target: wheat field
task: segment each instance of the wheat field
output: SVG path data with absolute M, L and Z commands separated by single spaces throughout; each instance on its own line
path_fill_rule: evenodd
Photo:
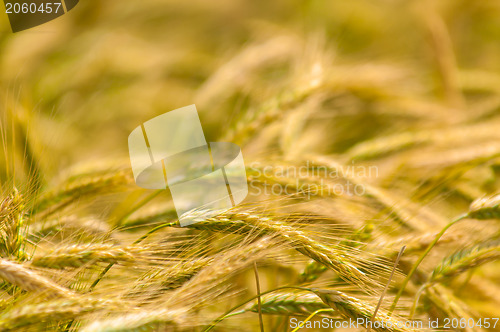
M 51 22 L 23 32 L 11 33 L 5 16 L 0 23 L 0 111 L 2 150 L 0 157 L 0 331 L 385 331 L 500 331 L 500 197 L 500 2 L 493 0 L 467 2 L 462 0 L 424 1 L 263 1 L 83 0 L 71 12 Z M 193 103 L 197 107 L 207 141 L 234 142 L 242 148 L 250 192 L 244 202 L 230 210 L 186 227 L 180 227 L 169 190 L 146 190 L 134 184 L 126 138 L 135 127 L 158 115 Z M 354 328 L 341 323 L 359 321 Z

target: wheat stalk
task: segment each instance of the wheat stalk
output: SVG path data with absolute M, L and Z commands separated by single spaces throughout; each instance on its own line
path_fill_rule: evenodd
M 214 292 L 220 292 L 219 287 L 221 283 L 236 272 L 249 266 L 273 251 L 273 247 L 279 244 L 271 237 L 264 237 L 247 244 L 244 243 L 218 255 L 213 258 L 213 263 L 204 267 L 194 277 L 172 292 L 167 294 L 168 298 L 165 303 L 167 305 L 171 303 L 192 303 L 193 306 L 200 306 L 206 301 L 210 299 L 210 294 Z
M 34 266 L 60 269 L 67 267 L 79 267 L 89 262 L 119 263 L 131 263 L 141 258 L 139 254 L 141 248 L 118 247 L 111 244 L 88 244 L 84 245 L 73 245 L 59 248 L 55 248 L 50 251 L 35 255 L 31 260 L 31 264 Z
M 74 215 L 68 215 L 60 218 L 45 220 L 42 222 L 36 222 L 30 225 L 28 230 L 29 232 L 28 237 L 31 242 L 36 243 L 50 236 L 56 236 L 58 235 L 62 237 L 69 236 L 69 237 L 78 235 L 79 236 L 86 235 L 89 239 L 102 238 L 113 238 L 117 234 L 112 232 L 110 225 L 96 217 L 92 216 L 81 218 Z
M 112 171 L 102 174 L 92 174 L 64 184 L 59 188 L 47 193 L 40 197 L 33 208 L 33 212 L 39 218 L 45 218 L 68 206 L 77 200 L 106 192 L 110 192 L 122 190 L 126 186 L 133 182 L 133 178 L 131 172 L 127 169 L 124 170 Z
M 281 315 L 290 316 L 306 316 L 319 309 L 327 308 L 327 306 L 314 294 L 302 292 L 289 292 L 283 291 L 281 292 L 276 292 L 265 295 L 261 297 L 262 304 L 261 309 L 263 314 Z M 258 312 L 258 303 L 253 303 L 244 308 L 243 312 L 247 311 L 252 312 Z
M 85 327 L 82 331 L 121 331 L 125 329 L 131 330 L 149 328 L 158 324 L 173 324 L 186 325 L 187 323 L 184 318 L 188 310 L 187 303 L 191 309 L 202 305 L 207 301 L 212 300 L 215 294 L 220 294 L 221 290 L 217 289 L 223 281 L 235 272 L 250 265 L 255 261 L 261 258 L 272 249 L 270 247 L 273 242 L 272 238 L 266 237 L 249 244 L 244 244 L 240 247 L 236 247 L 220 254 L 219 257 L 214 258 L 213 263 L 204 267 L 195 277 L 186 282 L 179 288 L 169 293 L 162 297 L 162 307 L 166 307 L 170 309 L 144 309 L 137 313 L 121 316 L 113 319 L 109 319 L 95 322 Z
M 430 282 L 441 282 L 447 279 L 457 276 L 463 272 L 489 262 L 496 260 L 500 258 L 500 241 L 493 241 L 495 242 L 478 245 L 471 248 L 464 249 L 444 259 L 433 271 L 431 275 Z
M 113 318 L 104 320 L 98 320 L 84 326 L 80 331 L 85 332 L 108 332 L 131 331 L 138 331 L 151 330 L 163 325 L 164 329 L 167 326 L 187 326 L 194 325 L 192 322 L 185 319 L 186 314 L 186 310 L 178 309 L 176 310 L 162 309 L 156 310 L 143 310 L 138 312 L 125 315 L 117 316 Z
M 107 300 L 92 298 L 87 298 L 73 297 L 75 298 L 60 300 L 54 300 L 36 304 L 26 304 L 15 307 L 3 313 L 0 317 L 0 330 L 16 330 L 22 327 L 43 322 L 58 321 L 63 321 L 77 318 L 85 314 L 106 309 L 111 310 L 122 306 L 116 301 Z
M 500 219 L 500 192 L 492 195 L 479 199 L 473 202 L 470 206 L 469 212 L 468 213 L 468 217 L 481 220 L 486 219 Z
M 330 290 L 320 290 L 316 289 L 315 292 L 321 299 L 326 304 L 339 313 L 342 317 L 358 321 L 358 319 L 363 322 L 362 325 L 366 327 L 370 327 L 376 331 L 395 331 L 399 332 L 414 331 L 419 331 L 415 329 L 405 327 L 404 322 L 391 315 L 386 311 L 382 309 L 378 309 L 376 318 L 372 317 L 375 310 L 375 306 L 367 302 L 348 295 L 338 291 Z
M 25 203 L 23 197 L 16 188 L 13 193 L 9 195 L 0 202 L 0 257 L 10 258 L 9 257 L 23 258 L 23 252 L 21 251 L 24 240 L 23 232 L 25 209 Z
M 245 212 L 238 212 L 230 215 L 230 217 L 222 215 L 193 224 L 189 226 L 191 228 L 247 234 L 253 230 L 259 232 L 266 234 L 272 234 L 293 245 L 296 250 L 318 262 L 330 268 L 337 273 L 345 280 L 364 288 L 369 288 L 377 283 L 374 279 L 370 278 L 369 275 L 362 271 L 363 267 L 367 263 L 361 257 L 357 258 L 352 253 L 355 249 L 338 246 L 328 246 L 309 237 L 306 231 L 300 230 L 288 225 L 284 222 L 277 221 L 267 217 Z M 376 269 L 380 269 L 380 272 L 388 271 L 388 267 L 372 260 L 372 272 Z
M 491 124 L 492 123 L 482 123 L 464 126 L 447 128 L 442 128 L 431 130 L 424 130 L 412 132 L 407 132 L 386 136 L 363 142 L 357 144 L 347 152 L 351 160 L 361 160 L 372 159 L 382 157 L 411 148 L 424 145 L 430 145 L 457 144 L 458 138 L 462 142 L 479 141 L 487 139 L 491 139 L 498 138 L 498 133 Z
M 477 317 L 477 314 L 473 313 L 468 307 L 465 303 L 456 298 L 450 290 L 439 284 L 435 284 L 426 289 L 426 293 L 427 297 L 441 312 L 445 313 L 446 317 L 462 319 L 465 319 L 466 321 L 471 318 Z M 464 331 L 469 332 L 477 331 L 478 332 L 482 331 L 482 329 L 476 326 L 470 327 L 468 326 L 464 328 Z
M 4 259 L 0 259 L 0 278 L 25 290 L 39 292 L 45 292 L 49 295 L 63 297 L 73 297 L 75 293 L 63 287 L 58 285 L 46 278 L 33 271 L 26 268 L 21 265 Z
M 326 271 L 327 271 L 327 267 L 325 265 L 321 264 L 316 261 L 312 260 L 314 261 L 310 261 L 305 267 L 304 270 L 300 273 L 298 281 L 299 283 L 303 283 L 315 281 L 317 279 Z

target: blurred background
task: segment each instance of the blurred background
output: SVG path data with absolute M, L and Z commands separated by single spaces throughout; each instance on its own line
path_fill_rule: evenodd
M 316 1 L 171 1 L 85 0 L 71 12 L 51 22 L 20 33 L 11 34 L 5 13 L 1 15 L 0 38 L 0 77 L 3 147 L 26 144 L 44 182 L 49 182 L 63 170 L 78 164 L 118 160 L 127 161 L 127 135 L 139 124 L 159 114 L 187 105 L 196 104 L 209 141 L 231 138 L 229 133 L 247 113 L 257 113 L 261 107 L 275 108 L 265 114 L 284 119 L 287 108 L 272 100 L 303 93 L 299 102 L 317 113 L 312 118 L 306 110 L 309 122 L 317 121 L 314 129 L 328 132 L 328 137 L 301 143 L 310 149 L 333 153 L 346 151 L 362 138 L 460 121 L 465 114 L 497 109 L 500 104 L 500 2 L 493 0 L 476 2 L 464 1 Z M 25 181 L 27 166 L 22 156 L 3 153 L 0 165 L 1 180 Z M 17 122 L 28 128 L 26 133 L 11 132 Z M 244 146 L 244 150 L 262 151 L 262 143 Z

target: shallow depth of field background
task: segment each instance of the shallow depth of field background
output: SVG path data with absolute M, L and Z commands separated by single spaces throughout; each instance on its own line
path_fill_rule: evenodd
M 435 234 L 456 216 L 467 212 L 472 201 L 500 190 L 500 2 L 495 0 L 473 1 L 359 1 L 245 1 L 83 0 L 73 11 L 53 21 L 25 32 L 11 33 L 4 14 L 0 16 L 0 106 L 1 136 L 0 173 L 2 198 L 8 197 L 15 187 L 23 197 L 22 254 L 1 256 L 33 270 L 79 295 L 89 297 L 88 288 L 110 261 L 117 263 L 90 294 L 101 299 L 130 299 L 129 307 L 102 307 L 66 315 L 41 314 L 37 319 L 15 318 L 13 312 L 26 305 L 54 300 L 49 296 L 4 283 L 0 285 L 0 328 L 17 330 L 78 330 L 95 321 L 99 322 L 137 312 L 161 310 L 169 294 L 201 272 L 197 269 L 155 298 L 154 270 L 166 271 L 201 258 L 209 259 L 198 268 L 205 269 L 235 248 L 244 249 L 265 234 L 277 236 L 276 248 L 254 256 L 259 268 L 262 291 L 289 284 L 340 289 L 375 306 L 400 246 L 409 246 L 382 307 L 386 311 L 406 274 Z M 92 256 L 58 268 L 32 262 L 60 247 L 99 244 L 122 246 L 133 253 L 133 242 L 160 223 L 176 221 L 167 190 L 150 199 L 151 192 L 137 187 L 130 178 L 127 137 L 134 128 L 156 115 L 195 103 L 208 141 L 231 141 L 241 146 L 246 165 L 299 166 L 305 163 L 374 166 L 379 172 L 373 177 L 361 176 L 354 180 L 371 189 L 363 195 L 333 195 L 320 191 L 314 195 L 259 195 L 253 190 L 240 211 L 272 218 L 348 255 L 358 255 L 368 263 L 380 258 L 385 268 L 372 293 L 359 290 L 353 281 L 340 278 L 337 270 L 322 271 L 304 284 L 299 278 L 312 256 L 294 251 L 295 239 L 282 240 L 279 228 L 249 234 L 217 229 L 161 229 L 139 245 L 152 245 L 133 262 Z M 461 250 L 484 244 L 492 248 L 485 260 L 477 257 L 441 282 L 442 293 L 422 297 L 416 314 L 419 318 L 470 317 L 479 318 L 500 316 L 499 220 L 474 220 L 470 218 L 452 227 L 446 238 L 433 249 L 404 293 L 396 314 L 407 318 L 417 290 L 445 259 Z M 168 308 L 188 308 L 186 319 L 151 318 L 143 327 L 163 331 L 197 331 L 231 307 L 256 295 L 252 258 L 239 257 L 236 271 L 230 269 L 204 294 L 194 282 L 192 295 Z M 227 319 L 215 329 L 222 331 L 259 331 L 258 314 L 251 312 Z M 285 322 L 301 303 L 284 310 L 264 315 L 266 331 L 287 331 Z M 63 231 L 65 219 L 85 225 L 91 217 L 103 227 L 98 235 L 87 236 L 80 232 Z M 249 179 L 263 184 L 317 183 L 311 178 L 256 177 L 249 171 Z M 32 235 L 54 220 L 62 225 L 54 232 Z M 135 328 L 123 318 L 123 330 Z M 325 183 L 343 182 L 329 178 Z M 315 309 L 325 306 L 318 300 Z
M 329 152 L 343 152 L 359 140 L 430 125 L 424 122 L 404 119 L 424 114 L 439 117 L 439 125 L 458 121 L 463 114 L 477 114 L 482 105 L 493 102 L 499 89 L 500 55 L 498 5 L 496 1 L 469 2 L 461 1 L 420 2 L 416 1 L 333 1 L 326 4 L 319 1 L 301 2 L 297 1 L 249 2 L 240 1 L 192 2 L 147 0 L 140 3 L 132 1 L 85 1 L 74 11 L 55 21 L 25 32 L 12 34 L 4 27 L 1 36 L 1 92 L 19 103 L 18 116 L 31 119 L 30 143 L 34 144 L 48 182 L 63 169 L 81 162 L 127 157 L 126 139 L 130 131 L 143 121 L 163 112 L 196 103 L 204 126 L 209 128 L 207 140 L 219 139 L 241 114 L 278 95 L 307 85 L 314 75 L 315 63 L 319 64 L 319 74 L 333 79 L 332 95 L 346 91 L 342 103 L 322 105 L 322 113 L 351 118 L 353 132 L 341 124 L 329 126 L 331 138 L 309 148 Z M 447 110 L 433 110 L 426 103 L 434 103 Z

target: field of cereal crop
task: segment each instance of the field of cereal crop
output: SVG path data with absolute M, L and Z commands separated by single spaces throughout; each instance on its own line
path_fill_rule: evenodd
M 62 17 L 28 30 L 12 33 L 3 12 L 0 21 L 0 331 L 271 331 L 500 331 L 500 11 L 500 1 L 430 0 L 268 1 L 84 0 Z M 169 189 L 143 189 L 134 182 L 126 139 L 133 129 L 157 115 L 195 103 L 207 141 L 233 142 L 242 148 L 249 191 L 245 200 L 230 210 L 181 228 Z

